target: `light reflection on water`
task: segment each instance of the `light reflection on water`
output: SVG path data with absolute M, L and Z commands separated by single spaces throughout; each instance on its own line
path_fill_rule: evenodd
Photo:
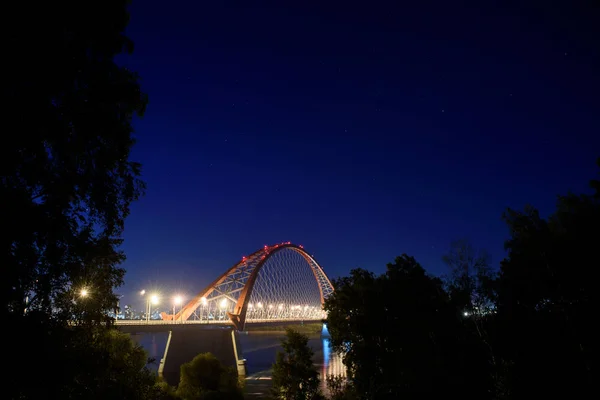
M 239 336 L 244 357 L 247 361 L 247 369 L 249 378 L 255 375 L 268 376 L 272 365 L 275 361 L 277 352 L 282 350 L 281 343 L 282 335 L 277 333 L 262 333 L 258 334 L 248 333 Z M 341 355 L 331 351 L 329 339 L 325 338 L 315 338 L 309 340 L 309 346 L 314 350 L 314 364 L 321 378 L 323 390 L 325 386 L 325 377 L 332 375 L 346 377 L 346 370 L 343 364 Z M 138 343 L 149 353 L 149 357 L 155 359 L 154 363 L 148 364 L 148 368 L 156 373 L 160 360 L 163 356 L 169 333 L 163 333 L 151 333 L 140 335 L 132 335 L 133 339 Z
M 161 332 L 159 333 L 148 333 L 136 335 L 131 335 L 132 339 L 146 350 L 149 358 L 154 359 L 154 362 L 147 364 L 148 368 L 155 373 L 157 373 L 160 361 L 163 357 L 169 333 L 167 332 Z
M 322 368 L 320 372 L 320 377 L 323 381 L 325 376 L 326 377 L 331 375 L 336 376 L 346 377 L 346 369 L 343 363 L 343 359 L 342 355 L 338 353 L 331 350 L 330 345 L 329 339 L 322 339 L 323 359 L 323 363 Z

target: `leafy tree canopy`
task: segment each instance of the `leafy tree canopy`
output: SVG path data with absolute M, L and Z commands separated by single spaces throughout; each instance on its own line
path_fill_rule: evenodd
M 272 380 L 273 384 L 273 394 L 275 398 L 289 400 L 316 400 L 322 398 L 319 387 L 320 383 L 317 372 L 313 364 L 313 351 L 308 344 L 308 337 L 290 328 L 286 328 L 286 338 L 282 342 L 283 352 L 279 352 L 273 368 Z
M 385 273 L 379 276 L 361 269 L 352 270 L 349 277 L 344 277 L 334 282 L 336 291 L 326 300 L 325 308 L 328 312 L 327 323 L 334 349 L 343 353 L 352 386 L 360 398 L 368 399 L 445 397 L 460 394 L 462 398 L 481 398 L 481 386 L 471 384 L 471 377 L 467 377 L 470 359 L 464 356 L 463 327 L 450 303 L 440 279 L 429 276 L 414 258 L 404 254 L 388 265 Z
M 66 321 L 76 313 L 78 318 L 98 322 L 104 319 L 105 311 L 115 307 L 117 301 L 111 290 L 122 283 L 124 271 L 117 265 L 124 260 L 124 255 L 118 248 L 130 203 L 141 195 L 144 185 L 139 179 L 140 165 L 128 159 L 134 139 L 131 117 L 143 114 L 147 100 L 141 90 L 136 73 L 114 63 L 115 55 L 133 50 L 132 42 L 123 34 L 129 18 L 125 0 L 85 1 L 66 0 L 55 2 L 41 2 L 32 8 L 30 4 L 21 2 L 12 3 L 9 15 L 24 16 L 22 29 L 7 33 L 4 50 L 12 59 L 5 66 L 5 76 L 10 76 L 3 85 L 3 122 L 10 127 L 10 140 L 5 140 L 0 148 L 0 216 L 3 233 L 0 237 L 0 261 L 4 271 L 0 286 L 0 306 L 4 317 L 22 316 L 26 310 L 39 310 Z M 84 313 L 73 304 L 80 288 L 87 288 L 92 298 Z
M 13 341 L 9 343 L 18 347 L 18 356 L 10 358 L 11 368 L 19 372 L 11 375 L 11 380 L 8 386 L 8 398 L 29 399 L 51 398 L 62 399 L 120 399 L 143 400 L 165 399 L 165 393 L 156 383 L 156 376 L 145 367 L 148 361 L 146 352 L 139 346 L 134 344 L 129 336 L 114 329 L 82 327 L 70 328 L 45 322 L 34 322 L 34 318 L 26 318 L 19 327 L 14 327 L 21 335 L 32 340 Z M 32 331 L 36 332 L 35 336 L 27 334 Z
M 185 400 L 229 399 L 228 400 L 242 399 L 243 397 L 237 378 L 237 373 L 234 369 L 223 366 L 219 360 L 211 353 L 200 353 L 193 360 L 181 366 L 180 381 L 176 392 L 177 396 Z
M 476 250 L 466 238 L 452 242 L 448 253 L 443 256 L 443 261 L 449 267 L 449 272 L 445 279 L 446 289 L 456 308 L 461 312 L 473 315 L 484 315 L 493 311 L 493 281 L 496 277 L 491 268 L 491 256 L 484 250 Z
M 594 315 L 597 311 L 598 297 L 596 266 L 600 265 L 599 243 L 600 237 L 600 196 L 598 179 L 591 182 L 594 193 L 577 195 L 573 194 L 558 197 L 556 211 L 545 220 L 534 207 L 528 206 L 522 211 L 508 210 L 504 216 L 510 230 L 510 238 L 504 243 L 509 255 L 502 261 L 500 276 L 497 283 L 498 297 L 498 330 L 503 339 L 497 342 L 505 360 L 509 360 L 513 366 L 511 373 L 514 377 L 514 395 L 544 397 L 552 396 L 583 397 L 590 390 L 598 373 L 593 350 L 596 346 Z

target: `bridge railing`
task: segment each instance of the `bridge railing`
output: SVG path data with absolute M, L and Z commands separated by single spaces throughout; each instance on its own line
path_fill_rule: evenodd
M 200 324 L 205 325 L 230 325 L 233 323 L 229 320 L 194 320 L 180 321 L 164 320 L 159 320 L 116 320 L 115 324 L 118 325 L 186 325 L 196 325 Z M 322 320 L 321 318 L 309 319 L 294 319 L 290 318 L 276 319 L 272 319 L 257 319 L 247 320 L 246 322 L 250 324 L 255 323 L 285 322 L 298 322 L 302 321 L 313 322 Z

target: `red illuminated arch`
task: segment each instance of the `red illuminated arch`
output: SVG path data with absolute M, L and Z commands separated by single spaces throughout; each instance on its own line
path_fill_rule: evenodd
M 242 287 L 236 290 L 240 292 L 237 299 L 232 296 L 223 295 L 236 302 L 232 312 L 227 313 L 231 321 L 237 329 L 243 330 L 245 325 L 248 305 L 258 274 L 267 261 L 276 253 L 285 249 L 289 249 L 294 251 L 301 255 L 306 261 L 314 276 L 319 288 L 321 305 L 325 300 L 333 291 L 333 287 L 329 279 L 319 264 L 305 251 L 301 245 L 296 245 L 288 242 L 271 246 L 266 246 L 245 257 L 226 271 L 182 308 L 182 310 L 174 316 L 163 313 L 161 315 L 164 320 L 187 320 L 202 303 L 203 299 L 205 299 L 231 276 L 241 273 L 243 269 L 252 271 L 241 278 L 245 280 Z

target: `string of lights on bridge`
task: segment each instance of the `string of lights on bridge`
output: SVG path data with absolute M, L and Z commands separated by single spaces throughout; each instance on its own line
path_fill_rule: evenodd
M 265 246 L 248 255 L 244 256 L 217 278 L 214 282 L 188 301 L 182 295 L 164 296 L 159 292 L 142 290 L 138 293 L 145 301 L 145 310 L 143 319 L 150 323 L 151 315 L 156 316 L 156 306 L 161 303 L 172 309 L 168 312 L 159 312 L 162 322 L 216 322 L 225 323 L 230 320 L 238 329 L 243 329 L 245 322 L 255 322 L 269 320 L 317 320 L 327 318 L 323 306 L 324 301 L 333 291 L 332 285 L 322 269 L 310 254 L 305 251 L 302 245 L 295 245 L 290 242 L 283 242 L 270 246 Z M 82 298 L 90 295 L 87 288 L 80 292 Z

